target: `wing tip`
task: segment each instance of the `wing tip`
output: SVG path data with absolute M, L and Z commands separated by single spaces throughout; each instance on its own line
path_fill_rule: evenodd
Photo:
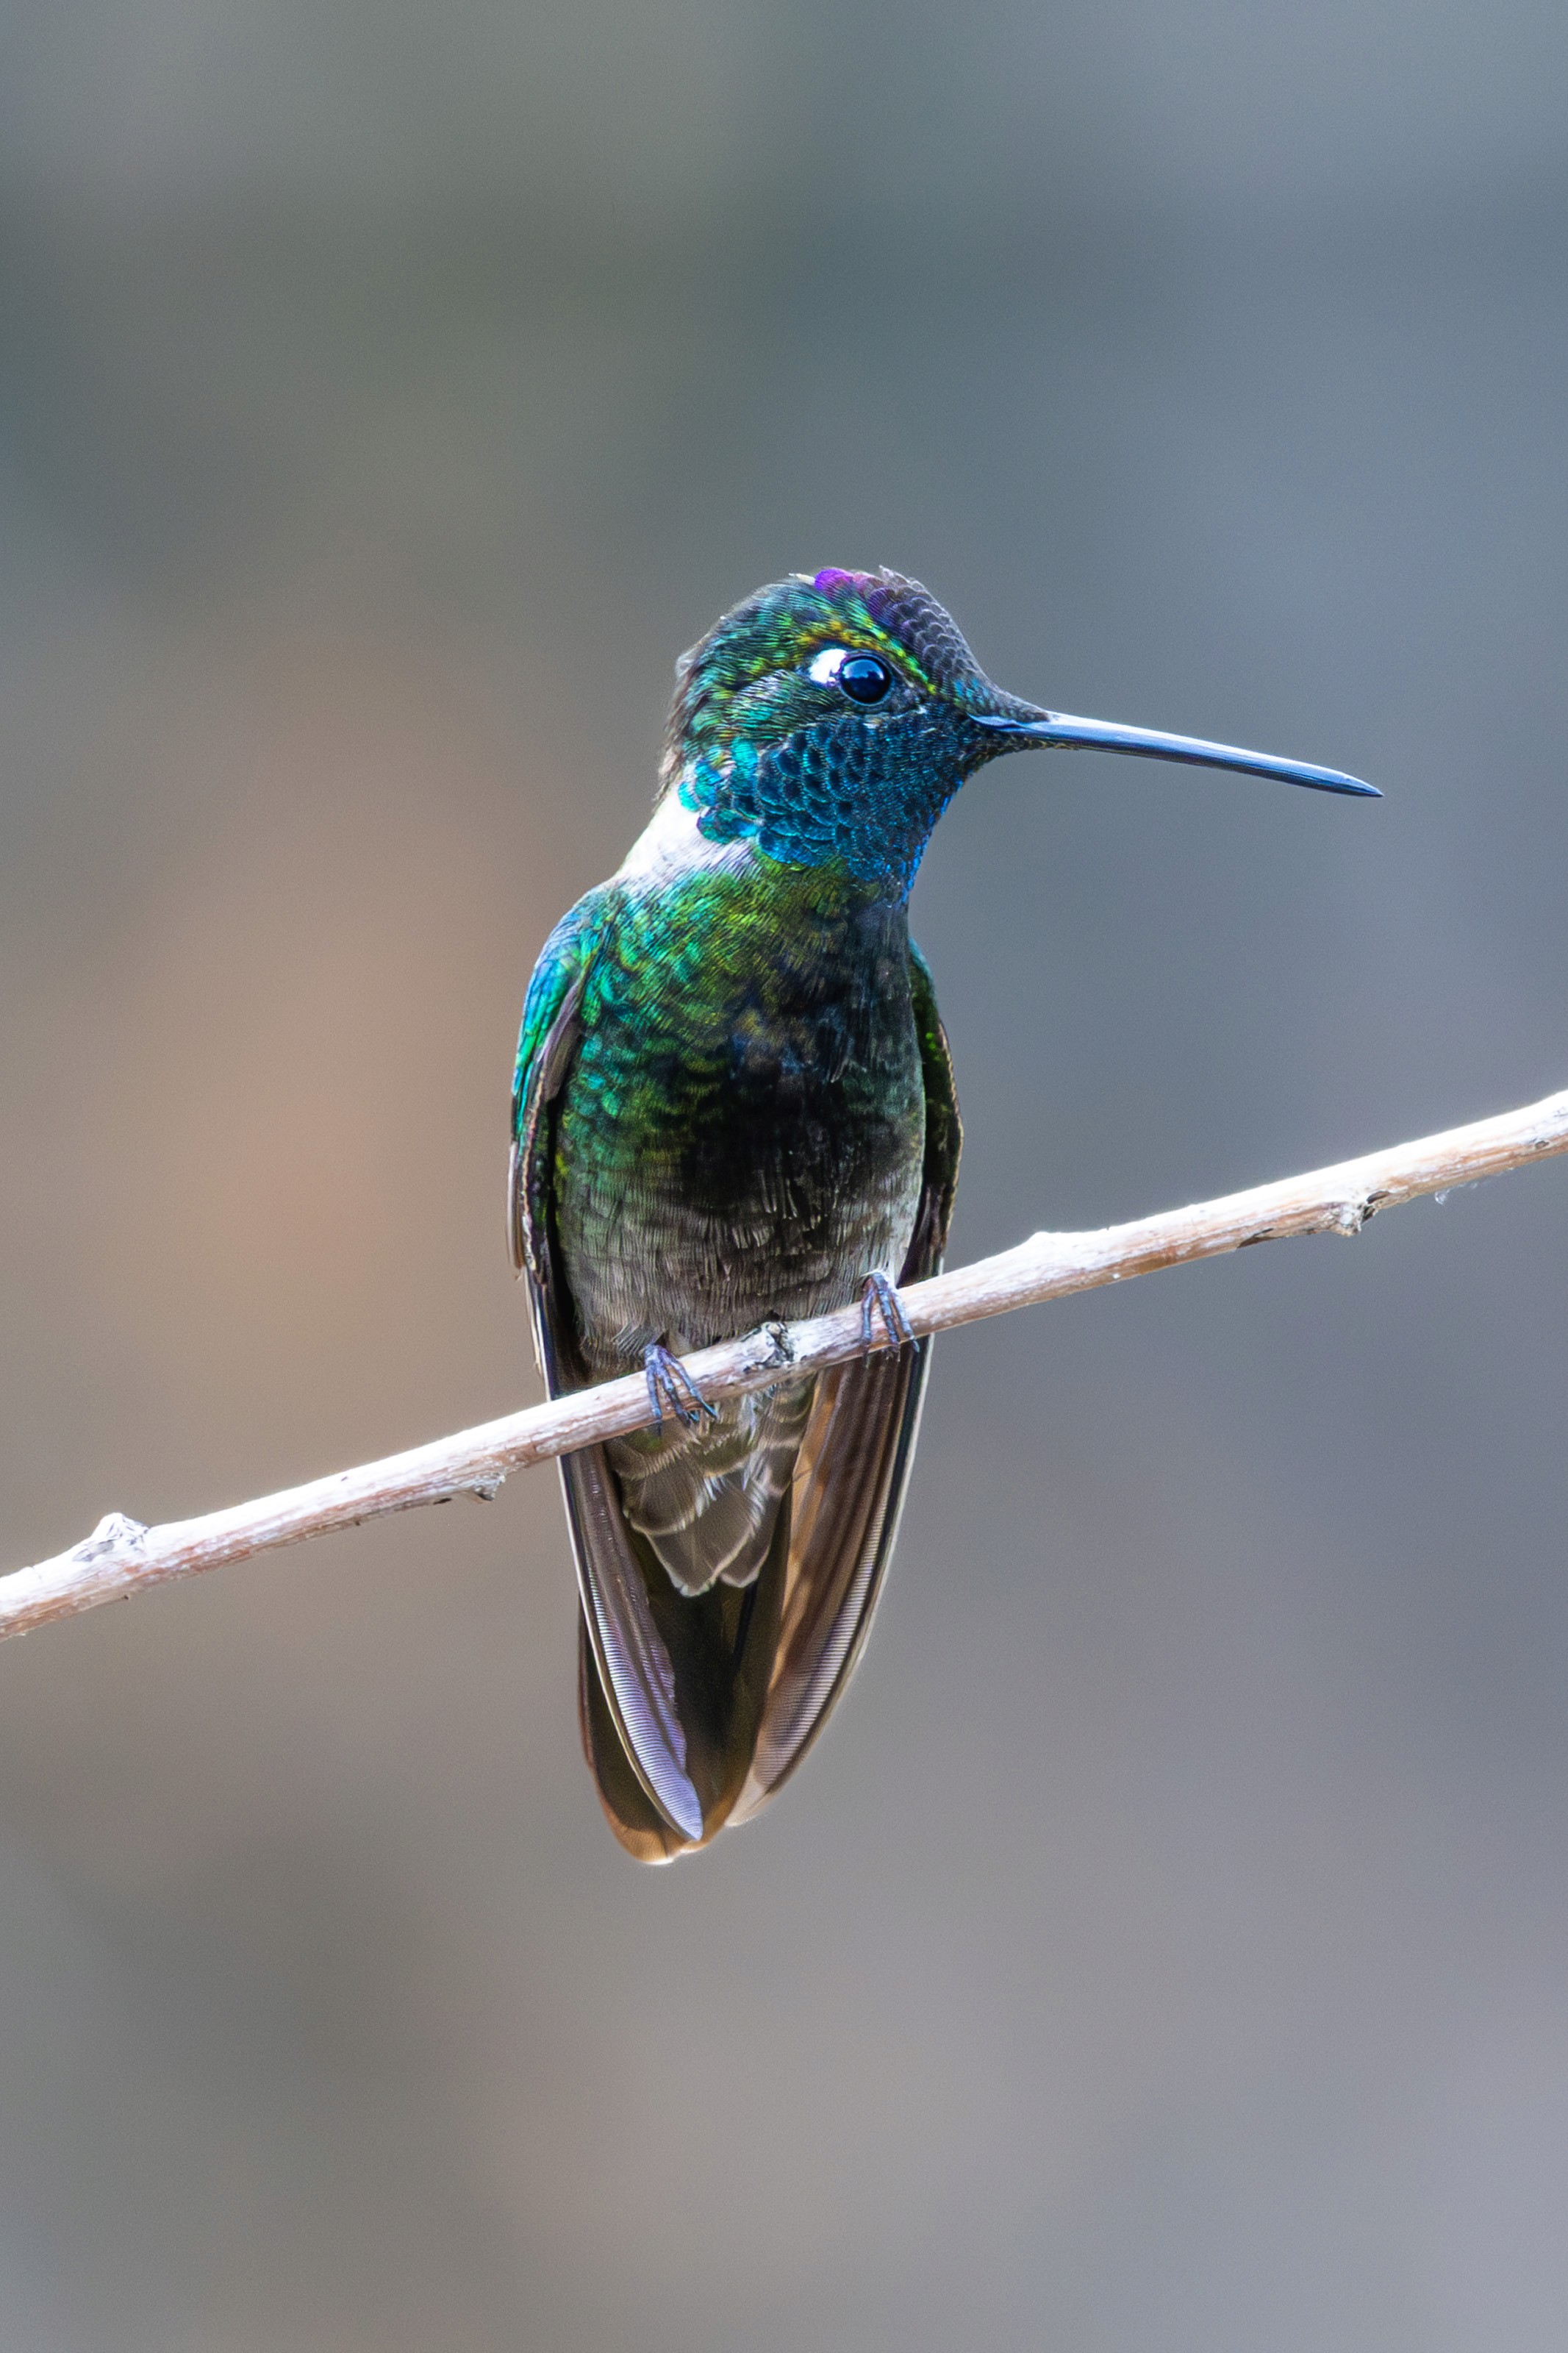
M 586 1624 L 579 1615 L 579 1725 L 584 1751 L 603 1812 L 618 1843 L 634 1860 L 649 1865 L 668 1864 L 702 1841 L 700 1817 L 695 1838 L 668 1820 L 636 1772 L 605 1697 Z

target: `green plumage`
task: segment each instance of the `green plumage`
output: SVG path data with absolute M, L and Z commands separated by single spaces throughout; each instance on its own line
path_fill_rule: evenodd
M 519 1062 L 515 1248 L 533 1277 L 552 1387 L 636 1370 L 656 1341 L 678 1353 L 755 1326 L 849 1304 L 871 1270 L 934 1269 L 956 1172 L 958 1116 L 929 976 L 909 940 L 905 911 L 829 872 L 773 867 L 746 853 L 707 870 L 623 876 L 597 889 L 558 927 L 531 989 Z M 582 1457 L 565 1470 L 585 1582 L 584 1728 L 614 1825 L 633 1852 L 658 1856 L 708 1834 L 732 1813 L 756 1754 L 772 1668 L 779 1664 L 788 1600 L 799 1654 L 820 1677 L 824 1641 L 843 1627 L 845 1654 L 782 1742 L 764 1796 L 794 1762 L 825 1714 L 876 1598 L 929 1348 L 821 1381 L 789 1382 L 605 1447 L 585 1495 Z M 639 1646 L 595 1613 L 604 1584 L 647 1619 L 642 1649 L 667 1654 L 637 1685 L 668 1683 L 695 1803 L 673 1827 L 636 1775 L 648 1761 L 616 1694 L 615 1653 Z M 842 1522 L 858 1548 L 816 1546 L 832 1570 L 826 1615 L 802 1608 L 823 1596 L 801 1587 L 795 1484 L 813 1420 L 838 1426 Z M 619 1542 L 595 1541 L 607 1503 Z
M 924 1160 L 925 1092 L 911 994 L 906 915 L 826 870 L 772 868 L 749 856 L 710 871 L 615 882 L 599 892 L 584 976 L 581 1046 L 561 1090 L 554 1123 L 553 1188 L 561 1268 L 574 1303 L 584 1364 L 596 1378 L 637 1368 L 653 1342 L 683 1353 L 771 1318 L 790 1320 L 847 1305 L 872 1268 L 898 1276 L 912 1233 Z M 700 1593 L 716 1578 L 748 1585 L 758 1572 L 810 1403 L 809 1383 L 727 1403 L 716 1423 L 618 1441 L 609 1450 L 630 1517 L 682 1590 Z

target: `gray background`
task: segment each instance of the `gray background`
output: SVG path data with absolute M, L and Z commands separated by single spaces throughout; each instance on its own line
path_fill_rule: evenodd
M 1568 19 L 1558 0 L 1070 0 L 1064 5 L 594 0 L 30 0 L 0 18 L 0 947 L 5 1561 L 51 1552 L 113 1506 L 149 1520 L 209 1507 L 502 1410 L 535 1388 L 500 1229 L 505 1090 L 521 987 L 552 916 L 617 860 L 646 805 L 673 656 L 736 596 L 793 566 L 889 563 L 928 580 L 1006 685 L 1061 706 L 1299 753 L 1381 781 L 1381 807 L 1105 759 L 1012 762 L 963 794 L 940 831 L 915 902 L 953 1038 L 969 1132 L 956 1254 L 1220 1191 L 1518 1102 L 1566 1081 L 1563 631 L 1568 577 Z M 552 1480 L 331 1542 L 46 1634 L 0 1653 L 0 2338 L 30 2353 L 779 2353 L 1049 2347 L 1064 2353 L 1556 2353 L 1568 2302 L 1568 1586 L 1563 1578 L 1564 1171 L 1551 1167 L 1380 1221 L 1359 1243 L 1301 1242 L 964 1333 L 942 1347 L 896 1578 L 855 1694 L 787 1799 L 695 1863 L 639 1873 L 612 1845 L 576 1752 L 572 1586 Z

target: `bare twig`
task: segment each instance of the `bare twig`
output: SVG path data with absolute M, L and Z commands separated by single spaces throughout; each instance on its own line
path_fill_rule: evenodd
M 647 1385 L 639 1373 L 299 1487 L 193 1519 L 148 1528 L 113 1513 L 71 1551 L 0 1579 L 0 1639 L 222 1565 L 384 1514 L 465 1494 L 489 1499 L 510 1472 L 595 1441 L 636 1430 L 650 1421 Z M 1015 1249 L 906 1289 L 900 1295 L 910 1326 L 919 1336 L 1089 1288 L 1268 1240 L 1317 1232 L 1353 1236 L 1379 1210 L 1568 1151 L 1568 1091 L 1511 1113 L 1226 1198 L 1092 1232 L 1036 1235 Z M 689 1356 L 686 1368 L 710 1398 L 767 1387 L 784 1366 L 809 1373 L 854 1358 L 863 1347 L 859 1305 L 789 1327 L 774 1326 Z

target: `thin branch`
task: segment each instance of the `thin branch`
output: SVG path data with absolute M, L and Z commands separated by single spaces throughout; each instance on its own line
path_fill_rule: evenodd
M 55 1619 L 374 1517 L 466 1494 L 489 1500 L 510 1472 L 649 1424 L 647 1384 L 637 1375 L 563 1398 L 388 1458 L 222 1511 L 149 1528 L 112 1513 L 73 1550 L 0 1579 L 0 1639 L 26 1632 Z M 905 1289 L 900 1295 L 911 1328 L 921 1336 L 1063 1295 L 1265 1241 L 1316 1232 L 1354 1236 L 1374 1214 L 1418 1197 L 1490 1176 L 1568 1150 L 1568 1090 L 1515 1112 L 1210 1202 L 1087 1233 L 1038 1233 L 1016 1248 Z M 774 1326 L 690 1356 L 686 1368 L 710 1398 L 766 1387 L 784 1369 L 809 1374 L 854 1358 L 863 1346 L 858 1307 L 788 1326 Z

